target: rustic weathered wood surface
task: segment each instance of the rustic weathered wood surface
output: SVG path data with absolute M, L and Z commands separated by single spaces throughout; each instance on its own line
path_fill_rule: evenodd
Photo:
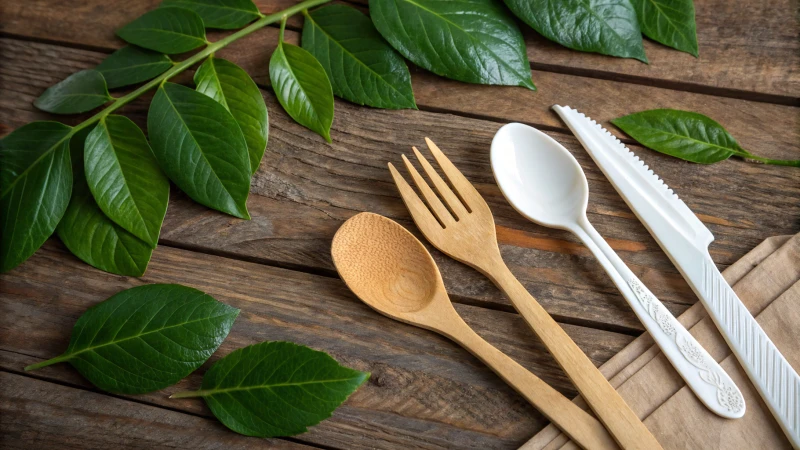
M 569 51 L 526 31 L 533 78 L 539 91 L 471 85 L 445 80 L 412 67 L 413 87 L 421 111 L 381 111 L 337 101 L 331 145 L 293 122 L 281 110 L 267 84 L 268 59 L 276 44 L 277 28 L 264 28 L 218 53 L 244 67 L 262 87 L 270 113 L 270 143 L 253 183 L 248 204 L 253 220 L 242 221 L 205 209 L 174 188 L 161 239 L 145 278 L 118 277 L 91 268 L 70 255 L 55 238 L 26 263 L 0 278 L 0 447 L 104 448 L 109 446 L 203 448 L 262 446 L 348 448 L 516 448 L 546 424 L 542 416 L 465 350 L 439 336 L 382 317 L 359 302 L 337 278 L 330 258 L 330 238 L 343 221 L 362 210 L 393 217 L 419 237 L 385 167 L 431 136 L 480 191 L 494 213 L 501 252 L 513 272 L 598 366 L 642 332 L 641 326 L 589 252 L 569 234 L 534 225 L 513 212 L 494 183 L 488 161 L 490 139 L 503 122 L 520 121 L 540 127 L 571 150 L 586 171 L 590 187 L 589 218 L 641 280 L 677 315 L 698 301 L 674 267 L 550 108 L 553 103 L 572 105 L 602 122 L 629 113 L 663 106 L 698 111 L 718 120 L 751 152 L 776 158 L 800 158 L 800 26 L 796 20 L 797 0 L 754 1 L 696 0 L 700 59 L 646 41 L 650 64 Z M 206 366 L 173 388 L 144 396 L 118 397 L 98 392 L 66 364 L 24 374 L 22 366 L 63 352 L 74 320 L 90 306 L 125 288 L 151 282 L 178 282 L 198 288 L 243 311 L 229 337 L 210 362 L 238 347 L 268 339 L 290 340 L 327 351 L 348 365 L 372 372 L 372 378 L 329 420 L 290 440 L 265 441 L 237 436 L 217 423 L 200 400 L 167 400 L 171 392 L 197 386 Z M 44 89 L 76 71 L 92 67 L 122 44 L 113 31 L 158 4 L 159 0 L 11 0 L 0 3 L 0 135 L 33 120 L 79 121 L 80 117 L 55 117 L 36 110 L 30 104 Z M 710 250 L 720 268 L 729 265 L 768 236 L 800 232 L 800 170 L 731 160 L 711 166 L 692 165 L 657 154 L 625 140 L 693 209 L 717 237 Z M 508 302 L 482 275 L 432 250 L 458 312 L 484 338 L 568 396 L 576 392 Z M 143 126 L 150 96 L 125 107 L 123 111 Z M 272 12 L 295 2 L 291 0 L 258 0 L 261 11 Z M 286 39 L 298 41 L 301 22 L 298 17 L 290 21 Z

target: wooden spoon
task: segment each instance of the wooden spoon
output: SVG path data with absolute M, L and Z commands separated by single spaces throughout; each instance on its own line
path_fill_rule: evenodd
M 536 376 L 478 336 L 460 317 L 449 300 L 439 270 L 431 256 L 420 242 L 404 228 L 390 219 L 371 213 L 361 213 L 346 221 L 333 238 L 332 257 L 339 274 L 350 289 L 364 302 L 379 312 L 394 319 L 434 331 L 455 341 L 481 360 L 577 443 L 587 449 L 617 449 L 617 445 L 599 421 L 577 406 Z

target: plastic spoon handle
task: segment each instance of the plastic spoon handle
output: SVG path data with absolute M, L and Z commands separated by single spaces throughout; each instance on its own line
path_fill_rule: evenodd
M 685 328 L 643 284 L 624 263 L 584 216 L 574 231 L 600 262 L 635 313 L 672 365 L 696 395 L 708 409 L 725 418 L 741 418 L 745 412 L 745 404 L 743 396 L 731 378 Z

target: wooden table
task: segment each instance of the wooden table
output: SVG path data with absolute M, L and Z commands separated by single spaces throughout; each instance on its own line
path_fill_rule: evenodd
M 332 236 L 344 220 L 361 211 L 372 211 L 397 220 L 419 236 L 393 184 L 385 164 L 431 136 L 484 195 L 494 212 L 503 255 L 514 273 L 599 366 L 643 331 L 640 324 L 591 254 L 568 233 L 536 226 L 516 214 L 502 197 L 491 175 L 488 155 L 491 136 L 504 123 L 517 120 L 541 128 L 570 149 L 583 166 L 590 183 L 589 218 L 637 275 L 676 315 L 698 301 L 677 271 L 549 106 L 555 103 L 576 107 L 602 122 L 629 113 L 663 106 L 705 113 L 721 123 L 751 152 L 773 158 L 800 158 L 800 29 L 796 19 L 798 0 L 746 1 L 696 0 L 700 59 L 645 41 L 650 64 L 570 51 L 525 30 L 533 78 L 540 91 L 463 84 L 411 69 L 419 111 L 381 111 L 337 101 L 331 144 L 293 122 L 281 109 L 267 84 L 268 59 L 276 44 L 278 28 L 264 29 L 218 53 L 244 67 L 262 87 L 270 113 L 270 137 L 266 155 L 253 180 L 248 206 L 253 220 L 244 221 L 204 208 L 174 188 L 161 238 L 145 277 L 135 278 L 106 274 L 75 259 L 55 237 L 25 263 L 0 278 L 0 444 L 5 448 L 260 448 L 517 448 L 547 423 L 538 413 L 467 352 L 435 334 L 386 319 L 359 302 L 335 275 L 329 251 Z M 172 389 L 134 397 L 109 395 L 94 388 L 65 363 L 25 374 L 24 365 L 62 353 L 74 322 L 88 307 L 125 288 L 162 282 L 187 284 L 243 310 L 227 340 L 210 362 L 238 347 L 265 340 L 290 340 L 329 352 L 344 364 L 373 373 L 371 379 L 328 420 L 295 438 L 268 440 L 242 437 L 223 428 L 199 399 L 168 400 L 168 393 L 198 386 L 207 365 Z M 33 108 L 31 102 L 46 88 L 76 71 L 91 68 L 122 44 L 113 31 L 158 4 L 160 0 L 6 0 L 0 7 L 0 125 L 2 134 L 33 120 L 56 119 Z M 769 236 L 800 232 L 800 170 L 731 160 L 711 166 L 690 165 L 632 144 L 625 140 L 675 190 L 717 236 L 710 253 L 722 269 Z M 459 312 L 482 336 L 568 396 L 577 393 L 507 301 L 483 276 L 433 251 Z M 128 105 L 124 112 L 143 126 L 150 96 Z M 260 0 L 261 11 L 284 9 L 293 0 Z M 291 19 L 287 39 L 297 42 L 300 20 Z M 72 124 L 81 118 L 58 117 Z

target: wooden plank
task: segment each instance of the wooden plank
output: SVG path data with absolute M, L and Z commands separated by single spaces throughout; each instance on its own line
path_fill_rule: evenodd
M 527 26 L 522 24 L 532 66 L 540 70 L 581 74 L 608 79 L 626 80 L 646 84 L 797 105 L 800 101 L 800 26 L 793 13 L 798 7 L 798 0 L 783 0 L 732 2 L 725 0 L 695 0 L 700 59 L 645 39 L 645 48 L 651 64 L 647 65 L 637 61 L 573 51 L 544 39 Z M 114 31 L 132 19 L 156 6 L 160 0 L 149 0 L 131 3 L 120 0 L 59 1 L 51 0 L 30 0 L 23 2 L 4 2 L 0 11 L 0 31 L 9 34 L 100 48 L 118 48 L 123 42 L 114 36 Z M 262 12 L 275 12 L 295 3 L 290 0 L 258 0 L 257 4 Z M 295 16 L 290 25 L 300 27 L 300 16 Z M 367 0 L 354 0 L 355 4 L 366 6 Z
M 381 111 L 338 102 L 332 146 L 286 117 L 271 94 L 264 94 L 271 111 L 271 141 L 261 168 L 254 179 L 249 205 L 254 220 L 241 221 L 210 211 L 175 192 L 162 235 L 164 243 L 279 265 L 333 274 L 329 254 L 330 240 L 341 222 L 359 211 L 374 211 L 399 220 L 415 230 L 385 168 L 386 161 L 398 161 L 400 152 L 408 152 L 410 145 L 422 145 L 425 134 L 436 140 L 485 196 L 496 216 L 503 254 L 514 272 L 552 314 L 572 323 L 601 323 L 628 330 L 642 330 L 639 322 L 590 254 L 567 233 L 530 224 L 510 208 L 494 184 L 488 162 L 489 143 L 499 123 L 417 111 Z M 711 166 L 693 165 L 632 146 L 687 202 L 709 226 L 718 239 L 710 248 L 717 264 L 731 264 L 768 235 L 797 233 L 796 217 L 800 211 L 800 175 L 796 169 L 756 165 L 734 160 Z M 571 135 L 552 132 L 581 162 L 591 185 L 590 219 L 652 291 L 677 314 L 697 300 L 670 262 Z M 36 119 L 80 120 L 70 116 L 54 117 L 32 109 L 31 102 L 45 87 L 86 65 L 88 57 L 100 58 L 99 54 L 43 44 L 5 40 L 1 46 L 5 63 L 0 69 L 0 83 L 3 87 L 0 121 L 10 129 Z M 465 267 L 435 253 L 450 288 L 457 300 L 474 304 L 490 304 L 510 311 L 510 305 L 486 279 Z M 123 109 L 142 126 L 149 100 L 144 98 Z M 55 56 L 61 59 L 58 65 L 46 62 Z
M 150 406 L 81 389 L 77 389 L 6 372 L 0 372 L 0 446 L 7 449 L 53 448 L 66 449 L 150 448 L 237 449 L 263 448 L 292 450 L 309 449 L 313 447 L 282 440 L 250 438 L 231 432 L 215 420 Z
M 679 108 L 707 114 L 728 128 L 744 147 L 757 154 L 775 158 L 792 158 L 800 154 L 800 112 L 798 108 L 694 93 L 621 82 L 535 70 L 531 75 L 539 90 L 534 92 L 512 87 L 481 86 L 451 81 L 412 66 L 412 82 L 419 107 L 426 110 L 452 112 L 490 120 L 517 121 L 557 129 L 567 130 L 562 122 L 548 107 L 554 104 L 567 104 L 580 109 L 602 123 L 633 112 L 657 108 Z M 80 20 L 81 14 L 98 17 L 96 27 L 81 27 L 79 32 L 70 32 L 66 25 L 41 29 L 64 4 L 50 5 L 55 9 L 45 9 L 38 0 L 31 7 L 19 8 L 9 4 L 7 27 L 21 36 L 52 39 L 109 51 L 123 45 L 113 32 L 129 20 L 134 14 L 122 14 L 123 9 L 106 10 L 105 2 L 93 9 L 83 6 L 63 20 Z M 268 61 L 277 41 L 277 29 L 267 28 L 233 44 L 220 52 L 220 56 L 230 59 L 244 68 L 261 85 L 268 86 Z M 287 0 L 269 0 L 260 4 L 265 12 L 284 7 Z M 29 47 L 22 47 L 13 41 L 6 41 L 7 48 L 0 51 L 9 53 L 34 51 Z M 287 30 L 286 40 L 299 44 L 299 32 Z M 85 68 L 97 64 L 86 52 L 82 58 L 89 57 L 93 61 L 80 67 Z M 145 12 L 150 2 L 136 3 Z M 626 136 L 614 127 L 609 128 L 620 137 Z M 618 58 L 600 57 L 599 59 L 619 62 Z M 106 55 L 96 55 L 98 63 Z M 629 63 L 641 65 L 636 60 Z M 96 0 L 81 5 L 89 5 Z
M 630 59 L 616 58 L 573 51 L 547 40 L 528 27 L 524 26 L 529 59 L 534 67 L 620 80 L 625 80 L 660 86 L 796 105 L 800 103 L 800 24 L 797 20 L 798 0 L 745 1 L 711 0 L 695 0 L 697 33 L 700 55 L 698 59 L 645 38 L 645 49 L 650 65 Z
M 48 243 L 26 264 L 0 276 L 0 369 L 17 371 L 33 360 L 56 356 L 66 348 L 73 323 L 86 309 L 123 289 L 147 283 L 180 283 L 200 289 L 221 301 L 242 310 L 228 338 L 209 363 L 176 386 L 155 393 L 134 397 L 138 401 L 204 416 L 210 413 L 199 399 L 169 400 L 166 396 L 177 391 L 199 387 L 202 373 L 217 359 L 235 349 L 264 340 L 289 340 L 329 352 L 343 364 L 373 373 L 369 382 L 360 388 L 334 416 L 300 437 L 304 441 L 344 448 L 407 448 L 413 446 L 421 448 L 516 448 L 547 422 L 477 359 L 441 336 L 383 317 L 358 301 L 339 280 L 161 246 L 156 250 L 147 275 L 141 279 L 111 275 L 91 268 L 70 255 L 60 244 Z M 455 305 L 464 319 L 492 344 L 569 396 L 576 393 L 544 348 L 517 315 L 464 305 Z M 629 336 L 577 326 L 564 325 L 565 330 L 598 366 L 633 339 Z M 30 373 L 60 383 L 88 386 L 64 363 Z

